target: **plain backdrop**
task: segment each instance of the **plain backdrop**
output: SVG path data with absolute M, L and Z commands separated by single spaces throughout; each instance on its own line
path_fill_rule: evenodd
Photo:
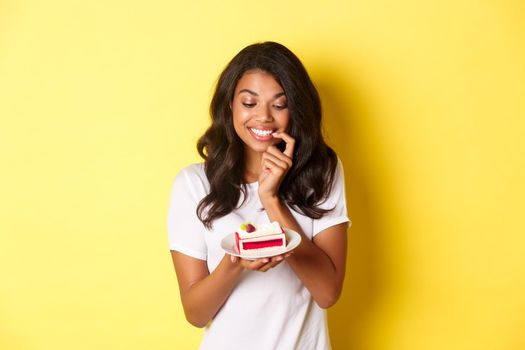
M 269 39 L 285 44 L 301 58 L 319 90 L 323 101 L 325 135 L 345 166 L 348 210 L 354 226 L 349 230 L 348 272 L 341 301 L 328 311 L 333 349 L 392 350 L 448 349 L 507 350 L 524 349 L 523 326 L 525 322 L 524 202 L 525 192 L 524 122 L 525 108 L 525 5 L 519 0 L 365 1 L 129 1 L 3 0 L 0 9 L 0 348 L 8 350 L 113 349 L 196 349 L 202 332 L 185 322 L 167 242 L 166 215 L 172 180 L 182 167 L 199 160 L 194 145 L 209 123 L 208 106 L 216 79 L 228 61 L 244 46 Z

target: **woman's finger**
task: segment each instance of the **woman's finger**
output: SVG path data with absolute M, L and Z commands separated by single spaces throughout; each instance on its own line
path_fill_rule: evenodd
M 284 259 L 282 256 L 275 256 L 277 257 L 272 257 L 270 262 L 262 266 L 258 271 L 263 272 L 265 272 L 272 268 L 273 268 L 281 263 Z
M 285 169 L 280 166 L 276 164 L 270 159 L 265 159 L 262 164 L 262 170 L 268 174 L 273 174 L 278 176 L 282 176 L 285 173 L 286 169 Z
M 253 270 L 258 270 L 270 261 L 270 259 L 266 258 L 262 259 L 250 260 L 245 259 L 241 259 L 241 263 L 246 269 Z
M 283 139 L 286 144 L 286 147 L 283 153 L 288 156 L 288 157 L 293 158 L 293 152 L 295 143 L 295 139 L 291 137 L 291 136 L 284 132 L 277 132 L 272 134 L 273 137 Z
M 292 159 L 285 154 L 280 151 L 277 147 L 272 145 L 267 148 L 266 152 L 273 155 L 274 156 L 287 163 L 289 168 L 290 167 L 292 166 Z
M 262 272 L 265 272 L 272 268 L 273 268 L 283 262 L 285 258 L 289 256 L 289 253 L 283 255 L 279 255 L 269 258 L 265 258 L 253 260 L 249 260 L 238 258 L 240 261 L 243 267 L 250 270 Z
M 263 164 L 265 160 L 268 160 L 272 162 L 279 167 L 285 170 L 286 170 L 289 168 L 289 164 L 287 162 L 268 152 L 264 152 L 262 156 L 263 162 Z
M 276 161 L 274 156 L 273 156 L 266 152 L 264 152 L 261 158 L 261 166 L 264 171 L 266 169 L 271 170 L 275 170 L 284 171 L 284 169 L 278 164 L 278 160 Z

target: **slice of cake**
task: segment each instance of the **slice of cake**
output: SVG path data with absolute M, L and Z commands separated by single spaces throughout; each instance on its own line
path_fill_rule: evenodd
M 235 234 L 236 246 L 240 255 L 250 255 L 263 253 L 271 255 L 275 253 L 284 252 L 286 249 L 286 237 L 284 231 L 277 221 L 271 223 L 260 225 L 257 228 L 249 222 L 243 223 Z

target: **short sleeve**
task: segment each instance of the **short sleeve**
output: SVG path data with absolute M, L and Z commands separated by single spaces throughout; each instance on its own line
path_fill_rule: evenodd
M 320 232 L 330 227 L 341 223 L 348 222 L 350 227 L 351 222 L 347 215 L 344 178 L 344 173 L 341 161 L 338 158 L 338 162 L 332 188 L 326 200 L 319 206 L 324 209 L 334 209 L 327 213 L 322 218 L 314 220 L 313 225 L 313 236 L 317 235 Z
M 204 235 L 205 230 L 204 226 L 197 216 L 196 209 L 200 199 L 197 195 L 198 176 L 192 173 L 187 169 L 183 169 L 176 177 L 173 183 L 168 213 L 168 237 L 170 250 L 174 250 L 197 259 L 206 260 L 207 256 L 207 248 Z

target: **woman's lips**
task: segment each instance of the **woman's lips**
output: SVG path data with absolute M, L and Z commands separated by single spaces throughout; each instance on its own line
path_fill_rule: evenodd
M 273 138 L 272 134 L 276 131 L 273 129 L 268 129 L 252 128 L 248 128 L 251 134 L 256 140 L 261 141 L 268 141 L 273 139 Z

